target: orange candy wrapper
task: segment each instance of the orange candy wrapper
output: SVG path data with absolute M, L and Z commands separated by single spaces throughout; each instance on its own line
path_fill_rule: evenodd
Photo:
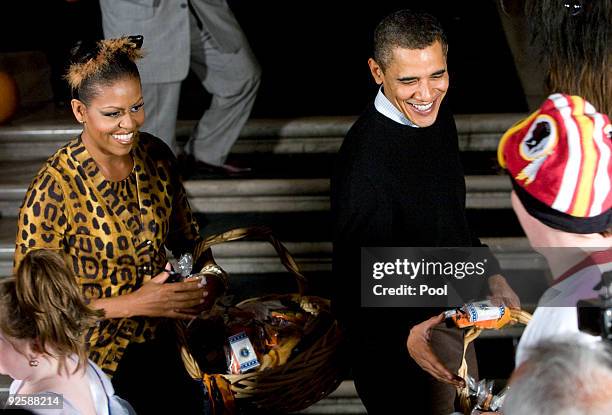
M 503 304 L 498 306 L 487 300 L 478 302 L 468 303 L 462 307 L 445 312 L 445 317 L 452 320 L 458 328 L 475 327 L 485 329 L 499 329 L 503 327 L 511 321 L 511 317 L 510 310 Z

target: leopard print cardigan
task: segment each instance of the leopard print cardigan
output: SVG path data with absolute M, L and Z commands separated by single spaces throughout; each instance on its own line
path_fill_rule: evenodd
M 114 191 L 112 183 L 105 179 L 78 136 L 50 157 L 30 185 L 20 210 L 14 263 L 15 269 L 29 250 L 43 248 L 63 250 L 69 257 L 85 298 L 89 300 L 123 295 L 136 290 L 146 281 L 163 270 L 166 263 L 165 246 L 176 256 L 193 251 L 199 239 L 199 230 L 191 211 L 183 185 L 176 176 L 176 158 L 161 140 L 145 133 L 140 133 L 133 152 L 137 196 L 140 207 L 140 216 L 137 209 L 129 210 Z M 106 373 L 112 376 L 129 342 L 143 342 L 153 338 L 159 318 L 134 317 L 136 318 L 104 319 L 86 333 L 90 356 Z

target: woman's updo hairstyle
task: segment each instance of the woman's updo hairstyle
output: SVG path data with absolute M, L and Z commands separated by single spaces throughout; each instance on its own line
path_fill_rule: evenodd
M 65 367 L 66 358 L 72 355 L 77 355 L 79 359 L 77 370 L 87 362 L 87 353 L 83 335 L 85 330 L 94 325 L 105 314 L 100 310 L 93 310 L 86 305 L 77 284 L 75 276 L 60 254 L 50 250 L 40 249 L 30 251 L 22 260 L 14 276 L 0 281 L 0 333 L 10 338 L 36 341 L 40 351 L 56 358 L 60 361 L 60 370 Z
M 144 36 L 138 35 L 95 41 L 80 41 L 72 49 L 68 71 L 65 77 L 70 86 L 73 98 L 80 100 L 87 105 L 96 94 L 96 90 L 101 86 L 109 85 L 117 80 L 129 77 L 140 79 L 139 73 L 135 61 L 143 56 L 141 49 Z

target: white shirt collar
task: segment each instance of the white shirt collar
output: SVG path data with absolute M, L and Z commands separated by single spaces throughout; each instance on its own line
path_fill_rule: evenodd
M 418 126 L 412 122 L 400 111 L 395 107 L 383 93 L 383 87 L 381 86 L 378 92 L 374 102 L 375 107 L 378 112 L 392 120 L 400 124 L 418 128 Z

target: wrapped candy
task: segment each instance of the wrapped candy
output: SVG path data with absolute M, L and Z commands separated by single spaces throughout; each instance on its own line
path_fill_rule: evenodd
M 172 271 L 169 277 L 165 282 L 177 282 L 182 281 L 187 278 L 191 275 L 193 260 L 191 253 L 182 254 L 178 260 L 172 259 L 169 261 L 172 267 Z
M 242 331 L 229 337 L 228 340 L 230 347 L 229 371 L 233 374 L 244 373 L 252 369 L 256 368 L 261 365 L 254 347 L 246 333 L 247 332 Z
M 498 411 L 502 406 L 508 387 L 504 388 L 497 395 L 493 394 L 494 380 L 482 380 L 478 382 L 472 377 L 468 375 L 466 379 L 466 382 L 469 389 L 469 396 L 475 398 L 476 404 L 470 415 L 478 415 L 482 412 L 491 412 Z
M 226 331 L 225 353 L 228 366 L 228 374 L 241 374 L 252 371 L 259 371 L 283 365 L 310 345 L 323 327 L 327 329 L 333 320 L 324 318 L 330 314 L 323 312 L 314 315 L 302 308 L 301 304 L 295 301 L 284 299 L 272 299 L 261 301 L 247 302 L 236 307 L 228 308 L 224 316 Z
M 192 273 L 193 261 L 192 255 L 190 253 L 182 254 L 176 264 L 175 271 L 179 273 L 184 277 L 188 277 Z
M 445 318 L 452 320 L 457 327 L 462 328 L 473 326 L 480 328 L 499 329 L 511 321 L 511 315 L 508 308 L 504 305 L 494 305 L 491 301 L 487 300 L 478 302 L 468 303 L 460 308 L 449 310 L 445 312 Z
M 221 267 L 214 263 L 210 263 L 203 266 L 199 272 L 193 274 L 193 257 L 191 253 L 183 253 L 178 260 L 174 259 L 170 260 L 172 270 L 169 277 L 165 282 L 175 282 L 184 281 L 190 279 L 198 279 L 200 287 L 206 286 L 210 282 L 207 277 L 213 276 L 218 278 L 218 280 L 210 284 L 209 288 L 218 300 L 221 294 L 228 289 L 228 282 L 227 273 Z M 212 308 L 210 306 L 206 308 Z

